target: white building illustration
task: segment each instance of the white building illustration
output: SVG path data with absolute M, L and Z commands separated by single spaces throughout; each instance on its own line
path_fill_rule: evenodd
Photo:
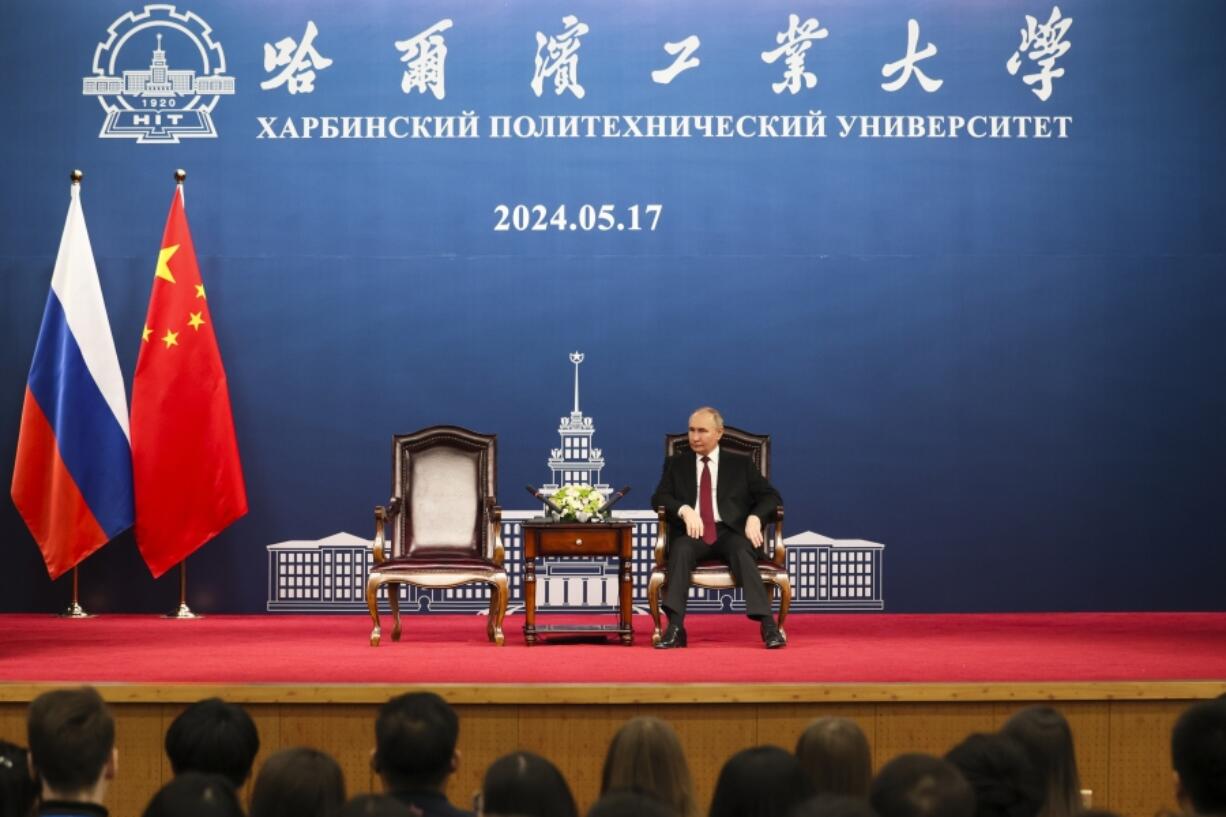
M 341 532 L 317 541 L 288 541 L 267 546 L 269 569 L 267 610 L 285 612 L 353 612 L 366 610 L 364 591 L 366 578 L 373 563 L 371 540 Z M 863 540 L 835 540 L 807 530 L 783 540 L 787 549 L 786 566 L 793 585 L 792 612 L 884 610 L 883 569 L 884 545 Z M 538 610 L 595 610 L 613 612 L 617 602 L 616 570 L 614 564 L 600 560 L 550 560 L 537 571 Z M 402 611 L 484 613 L 488 607 L 488 587 L 474 584 L 456 588 L 428 590 L 399 584 L 388 588 L 400 593 Z M 641 510 L 614 513 L 615 518 L 633 520 L 633 594 L 636 612 L 646 612 L 647 591 L 658 524 L 653 512 Z M 510 610 L 520 610 L 523 604 L 523 522 L 538 515 L 537 511 L 504 511 L 502 533 L 510 586 Z M 691 592 L 690 610 L 707 612 L 744 610 L 742 590 L 705 591 L 695 587 Z
M 235 81 L 233 77 L 219 76 L 198 76 L 196 70 L 178 70 L 169 68 L 166 58 L 166 53 L 162 48 L 162 35 L 159 32 L 148 70 L 124 70 L 121 76 L 88 76 L 83 79 L 83 93 L 87 95 L 109 95 L 122 94 L 136 97 L 163 98 L 197 94 L 206 95 L 234 94 L 235 90 Z
M 317 541 L 291 541 L 268 545 L 269 571 L 268 611 L 291 612 L 340 612 L 365 610 L 365 581 L 373 562 L 372 540 L 341 532 Z M 883 610 L 883 544 L 857 539 L 835 540 L 809 530 L 784 539 L 787 569 L 793 589 L 791 612 Z M 617 567 L 615 559 L 567 558 L 543 558 L 537 572 L 537 610 L 541 613 L 560 611 L 616 611 L 618 602 Z M 608 495 L 610 486 L 599 482 L 605 463 L 601 450 L 592 446 L 595 428 L 592 418 L 585 417 L 579 409 L 579 367 L 585 356 L 577 351 L 569 357 L 575 368 L 573 411 L 559 423 L 561 447 L 553 449 L 547 463 L 554 482 L 542 487 L 549 492 L 567 484 L 588 483 Z M 389 584 L 387 592 L 399 592 L 403 612 L 460 612 L 483 613 L 488 610 L 489 590 L 486 585 L 472 584 L 455 588 L 431 589 Z M 659 522 L 653 509 L 613 511 L 614 518 L 633 521 L 632 575 L 635 612 L 647 613 L 647 592 Z M 509 612 L 523 610 L 523 522 L 541 515 L 539 510 L 503 510 L 501 536 L 509 582 Z M 692 587 L 688 609 L 696 612 L 743 611 L 744 603 L 742 590 L 710 590 Z
M 822 609 L 837 610 L 884 610 L 882 565 L 885 545 L 860 539 L 834 540 L 810 530 L 783 539 L 787 554 L 785 566 L 791 580 L 793 593 L 792 609 L 797 611 Z

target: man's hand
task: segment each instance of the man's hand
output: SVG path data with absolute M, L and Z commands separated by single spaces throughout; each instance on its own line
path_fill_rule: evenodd
M 696 539 L 701 539 L 703 534 L 703 523 L 699 514 L 696 510 L 689 506 L 684 506 L 679 510 L 679 515 L 686 527 L 686 532 L 689 537 Z
M 762 547 L 764 540 L 761 519 L 754 514 L 750 514 L 746 522 L 745 533 L 746 538 L 757 548 Z

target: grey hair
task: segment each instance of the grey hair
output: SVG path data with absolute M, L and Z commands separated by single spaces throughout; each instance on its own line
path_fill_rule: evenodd
M 691 416 L 703 413 L 709 413 L 712 417 L 715 423 L 717 429 L 722 430 L 724 427 L 724 420 L 722 415 L 718 410 L 713 407 L 707 406 L 702 406 L 692 412 Z

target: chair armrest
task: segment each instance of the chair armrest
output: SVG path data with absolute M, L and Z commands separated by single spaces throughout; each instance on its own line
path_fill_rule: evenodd
M 501 541 L 501 519 L 502 509 L 495 504 L 494 498 L 487 496 L 482 504 L 488 527 L 489 554 L 487 556 L 493 564 L 502 567 L 504 562 L 505 554 L 503 545 Z
M 375 535 L 373 545 L 374 564 L 380 564 L 389 558 L 386 528 L 390 519 L 393 523 L 401 510 L 402 500 L 397 497 L 393 497 L 386 508 L 382 506 L 376 506 L 374 511 L 375 519 Z
M 663 506 L 659 506 L 656 510 L 658 518 L 658 529 L 656 543 L 654 549 L 654 567 L 664 569 L 667 564 L 667 554 L 668 528 L 666 511 Z
M 783 505 L 778 505 L 775 510 L 773 520 L 773 532 L 770 539 L 770 551 L 768 555 L 777 566 L 781 568 L 786 567 L 786 551 L 783 541 L 783 526 L 784 512 Z
M 385 547 L 386 543 L 385 536 L 385 527 L 387 516 L 387 510 L 383 505 L 375 506 L 374 512 L 375 520 L 375 534 L 373 542 L 373 558 L 375 565 L 380 564 L 386 560 Z

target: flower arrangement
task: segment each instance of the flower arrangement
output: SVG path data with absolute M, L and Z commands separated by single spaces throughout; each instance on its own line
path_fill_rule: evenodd
M 585 522 L 592 518 L 605 502 L 605 496 L 589 484 L 573 484 L 562 487 L 550 497 L 551 501 L 561 509 L 563 519 Z

